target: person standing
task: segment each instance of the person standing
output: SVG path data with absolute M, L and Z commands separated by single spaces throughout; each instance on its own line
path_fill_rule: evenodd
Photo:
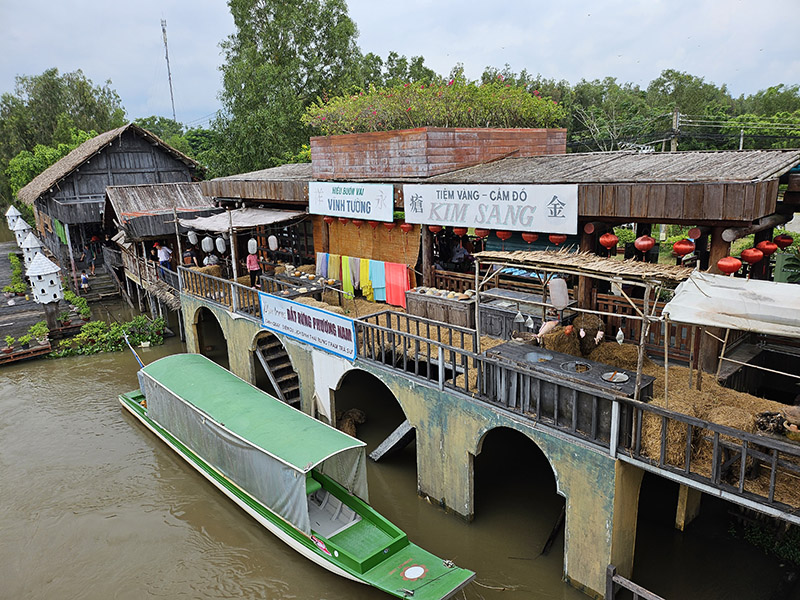
M 182 257 L 184 266 L 190 266 L 200 267 L 197 259 L 197 255 L 193 245 L 190 245 L 184 253 Z
M 162 278 L 165 274 L 163 269 L 167 269 L 171 270 L 171 260 L 172 252 L 167 246 L 163 246 L 157 242 L 156 246 L 158 253 L 159 264 L 161 265 L 162 269 Z
M 96 251 L 92 243 L 88 243 L 84 245 L 81 256 L 80 261 L 85 261 L 86 265 L 89 266 L 91 276 L 95 276 Z
M 261 275 L 261 271 L 257 255 L 255 254 L 248 254 L 246 261 L 247 268 L 250 276 L 250 286 L 258 288 L 261 286 L 257 284 L 259 276 Z

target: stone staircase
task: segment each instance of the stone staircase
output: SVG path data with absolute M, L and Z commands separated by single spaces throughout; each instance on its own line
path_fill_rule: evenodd
M 256 354 L 274 388 L 279 399 L 298 408 L 300 403 L 299 380 L 297 373 L 293 369 L 290 359 L 281 342 L 276 336 L 270 335 L 259 341 Z

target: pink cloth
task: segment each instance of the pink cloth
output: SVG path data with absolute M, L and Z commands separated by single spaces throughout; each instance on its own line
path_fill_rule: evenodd
M 246 261 L 247 269 L 250 271 L 255 271 L 260 269 L 258 258 L 256 254 L 248 254 Z
M 386 295 L 386 302 L 392 305 L 406 307 L 406 299 L 405 292 L 410 289 L 408 273 L 408 267 L 404 264 L 385 262 L 385 269 Z

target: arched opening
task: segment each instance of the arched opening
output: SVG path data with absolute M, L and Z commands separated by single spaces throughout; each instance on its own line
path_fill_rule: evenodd
M 225 368 L 229 369 L 229 364 L 228 349 L 226 340 L 219 322 L 215 316 L 208 308 L 201 307 L 196 314 L 195 324 L 199 350 L 200 353 Z
M 299 388 L 299 378 L 293 367 L 289 356 L 281 340 L 271 332 L 263 331 L 255 339 L 254 348 L 251 354 L 255 376 L 255 386 L 284 401 L 297 407 L 300 401 Z

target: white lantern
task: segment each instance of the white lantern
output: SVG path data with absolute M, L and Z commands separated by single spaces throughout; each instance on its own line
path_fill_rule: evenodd
M 40 251 L 34 257 L 27 271 L 27 276 L 36 301 L 42 304 L 46 304 L 59 301 L 63 296 L 61 281 L 59 274 L 61 269 L 51 261 L 46 258 Z
M 21 217 L 16 222 L 12 230 L 15 235 L 17 245 L 21 247 L 22 243 L 32 229 Z
M 224 253 L 226 248 L 226 244 L 224 239 L 220 236 L 215 240 L 217 251 L 220 253 Z
M 214 247 L 214 240 L 209 235 L 203 238 L 201 245 L 202 249 L 205 253 L 209 253 L 213 251 Z
M 21 246 L 24 258 L 24 262 L 26 269 L 29 268 L 36 254 L 43 251 L 43 246 L 33 232 L 30 232 L 24 240 Z
M 13 231 L 15 225 L 22 215 L 18 209 L 15 206 L 11 205 L 5 214 L 7 220 L 8 228 Z
M 258 249 L 258 244 L 256 239 L 252 238 L 250 240 L 249 238 L 247 245 L 249 254 L 256 254 Z
M 190 230 L 188 233 L 188 239 L 190 243 L 190 244 L 195 245 L 198 243 L 198 238 L 197 234 L 194 230 Z
M 563 310 L 569 303 L 569 299 L 567 285 L 565 280 L 560 278 L 556 279 L 552 279 L 548 282 L 548 286 L 550 295 L 551 303 L 557 310 Z
M 268 246 L 271 251 L 276 251 L 278 248 L 278 241 L 276 236 L 271 234 L 268 238 Z

